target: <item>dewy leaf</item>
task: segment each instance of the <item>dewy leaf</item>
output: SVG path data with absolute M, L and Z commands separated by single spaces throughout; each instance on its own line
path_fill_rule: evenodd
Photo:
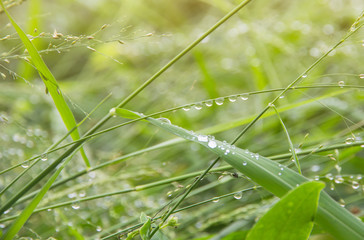
M 20 27 L 16 23 L 6 9 L 3 4 L 2 0 L 0 0 L 0 4 L 19 36 L 26 48 L 27 49 L 33 63 L 43 81 L 51 96 L 56 106 L 67 129 L 70 130 L 76 126 L 76 122 L 74 117 L 64 98 L 56 80 L 53 75 L 48 68 L 35 47 Z M 82 147 L 80 151 L 83 158 L 87 167 L 91 167 L 89 161 Z M 70 134 L 73 140 L 78 140 L 80 137 L 76 127 L 75 130 Z
M 304 240 L 308 239 L 314 224 L 314 219 L 317 209 L 320 192 L 326 184 L 319 182 L 306 182 L 288 193 L 265 214 L 255 225 L 248 234 L 246 240 L 289 240 L 293 239 L 298 240 Z
M 197 134 L 177 126 L 164 121 L 148 117 L 145 119 L 157 126 L 185 139 L 196 142 L 204 146 L 219 156 L 229 164 L 242 173 L 267 190 L 279 197 L 283 197 L 289 191 L 310 180 L 287 167 L 251 151 L 241 149 L 226 143 L 217 140 L 212 136 Z M 324 229 L 338 239 L 347 240 L 364 240 L 364 223 L 345 209 L 343 208 L 326 193 L 323 190 L 320 195 L 319 204 L 315 221 Z

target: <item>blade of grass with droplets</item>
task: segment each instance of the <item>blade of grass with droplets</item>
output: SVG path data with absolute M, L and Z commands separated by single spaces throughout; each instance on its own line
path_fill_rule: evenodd
M 216 140 L 211 136 L 197 134 L 193 132 L 157 119 L 148 117 L 146 119 L 154 125 L 170 132 L 175 135 L 200 144 L 216 154 L 229 164 L 242 173 L 267 190 L 279 197 L 283 196 L 289 191 L 303 183 L 310 180 L 287 167 L 271 160 L 256 153 L 241 149 L 229 144 Z M 322 192 L 320 196 L 318 211 L 315 221 L 324 229 L 339 239 L 346 240 L 346 239 L 359 240 L 364 239 L 364 223 L 345 209 L 343 208 L 326 193 Z M 133 113 L 143 118 L 144 114 L 139 114 Z
M 51 96 L 62 119 L 67 129 L 70 130 L 76 126 L 76 122 L 72 112 L 68 106 L 65 100 L 57 82 L 55 78 L 51 72 L 48 68 L 35 47 L 24 32 L 16 23 L 3 5 L 2 0 L 0 0 L 0 4 L 19 36 L 28 51 L 33 63 L 45 85 Z M 87 167 L 91 167 L 89 161 L 82 147 L 80 150 L 83 159 Z M 77 129 L 76 129 L 70 134 L 73 140 L 78 140 L 80 137 L 79 133 Z
M 289 192 L 283 197 L 265 214 L 259 220 L 249 232 L 247 236 L 246 240 L 257 240 L 255 239 L 266 240 L 276 239 L 283 240 L 289 240 L 293 239 L 298 240 L 304 240 L 308 239 L 314 224 L 313 220 L 314 220 L 317 209 L 320 193 L 320 192 L 325 186 L 325 184 L 320 182 L 306 182 Z
M 40 191 L 35 197 L 27 206 L 17 218 L 10 227 L 8 231 L 7 231 L 2 239 L 6 240 L 10 240 L 14 238 L 17 233 L 19 232 L 22 227 L 32 214 L 38 205 L 52 185 L 61 172 L 67 164 L 72 158 L 76 152 L 76 150 L 57 170 L 49 179 L 43 186 Z

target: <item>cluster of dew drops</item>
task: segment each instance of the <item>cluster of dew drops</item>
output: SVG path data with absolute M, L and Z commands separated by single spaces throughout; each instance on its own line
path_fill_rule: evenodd
M 208 107 L 212 107 L 214 104 L 214 103 L 218 106 L 219 106 L 223 105 L 226 99 L 228 99 L 228 101 L 232 103 L 237 101 L 239 98 L 244 101 L 248 100 L 248 94 L 240 94 L 238 95 L 234 95 L 227 97 L 222 97 L 214 99 L 212 99 L 193 104 L 187 105 L 182 108 L 185 111 L 189 111 L 193 108 L 197 110 L 201 110 L 204 106 Z

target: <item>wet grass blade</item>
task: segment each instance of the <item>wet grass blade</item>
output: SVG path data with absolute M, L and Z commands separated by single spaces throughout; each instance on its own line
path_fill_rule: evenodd
M 202 145 L 219 156 L 225 161 L 239 171 L 267 190 L 279 197 L 283 197 L 286 193 L 300 185 L 310 180 L 289 168 L 256 153 L 241 149 L 227 143 L 216 140 L 211 136 L 198 134 L 160 120 L 148 117 L 146 119 L 154 125 L 190 141 L 196 142 Z M 324 229 L 339 239 L 346 240 L 346 239 L 359 240 L 364 239 L 364 223 L 345 209 L 343 208 L 326 193 L 323 190 L 320 195 L 319 205 L 315 221 Z M 144 117 L 141 113 L 139 117 Z
M 313 221 L 316 213 L 320 194 L 320 192 L 326 184 L 318 182 L 306 182 L 288 193 L 267 212 L 254 226 L 249 233 L 246 240 L 253 240 L 257 239 L 264 240 L 271 240 L 275 239 L 284 240 L 289 240 L 293 239 L 300 240 L 307 240 L 313 228 L 314 223 Z
M 51 72 L 48 68 L 35 47 L 24 32 L 16 23 L 6 9 L 3 4 L 2 0 L 0 0 L 0 4 L 10 21 L 13 26 L 17 32 L 21 40 L 27 49 L 33 63 L 45 85 L 47 90 L 50 94 L 62 119 L 68 130 L 70 130 L 76 126 L 76 122 L 74 117 L 64 98 L 60 88 L 55 78 Z M 87 167 L 91 167 L 89 161 L 82 147 L 80 151 L 83 158 Z M 77 129 L 76 129 L 70 134 L 73 140 L 78 140 L 80 137 L 79 133 Z
M 40 191 L 35 197 L 27 206 L 17 218 L 13 223 L 2 239 L 7 240 L 15 239 L 14 238 L 17 233 L 18 233 L 25 223 L 29 218 L 31 216 L 35 209 L 43 198 L 61 172 L 67 164 L 72 158 L 74 154 L 73 154 L 65 161 L 63 163 L 44 185 Z

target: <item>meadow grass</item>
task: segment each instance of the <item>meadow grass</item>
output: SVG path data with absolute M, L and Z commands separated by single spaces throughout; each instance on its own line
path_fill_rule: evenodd
M 4 1 L 14 18 L 9 25 L 6 14 L 2 14 L 0 67 L 2 79 L 1 96 L 2 147 L 0 223 L 5 239 L 25 237 L 44 238 L 110 239 L 120 237 L 183 239 L 254 239 L 256 232 L 246 235 L 269 208 L 271 216 L 278 197 L 293 197 L 298 203 L 300 185 L 305 181 L 319 180 L 327 183 L 319 198 L 305 201 L 317 215 L 306 221 L 308 227 L 297 239 L 329 233 L 340 239 L 363 239 L 363 225 L 356 216 L 361 216 L 363 157 L 362 124 L 362 81 L 364 77 L 359 64 L 362 57 L 362 3 L 354 1 L 340 8 L 325 0 L 315 5 L 311 2 L 268 4 L 257 1 L 227 2 L 211 1 L 171 3 L 166 1 L 161 5 L 139 1 L 121 3 L 117 8 L 102 2 L 98 7 L 72 3 L 84 12 L 65 20 L 65 5 L 32 1 L 29 9 L 31 22 L 21 17 L 26 2 Z M 46 25 L 42 13 L 46 6 L 51 6 L 55 28 Z M 82 14 L 93 21 L 87 26 L 80 20 Z M 182 138 L 174 138 L 158 128 L 166 129 Z M 282 230 L 289 237 L 295 226 Z M 225 142 L 210 141 L 212 134 Z M 281 209 L 268 219 L 280 218 Z M 122 107 L 145 114 L 137 116 Z M 17 26 L 25 24 L 30 35 Z M 45 93 L 41 78 L 53 100 Z M 291 217 L 298 220 L 300 209 Z M 132 120 L 115 117 L 115 113 Z M 228 165 L 217 166 L 224 160 Z M 82 159 L 76 154 L 81 149 Z M 341 19 L 334 17 L 339 11 Z M 112 16 L 125 16 L 116 20 Z M 318 184 L 316 194 L 321 192 Z

